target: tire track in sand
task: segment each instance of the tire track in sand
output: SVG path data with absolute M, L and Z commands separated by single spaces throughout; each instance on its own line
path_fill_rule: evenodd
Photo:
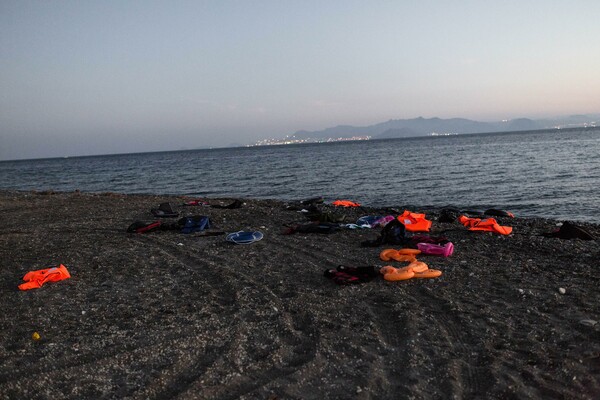
M 427 297 L 423 304 L 431 304 L 431 309 L 443 310 L 442 312 L 424 315 L 424 321 L 420 324 L 424 332 L 431 332 L 427 339 L 435 342 L 435 346 L 430 346 L 425 342 L 419 347 L 429 360 L 439 356 L 441 347 L 444 353 L 457 356 L 447 360 L 447 380 L 444 384 L 444 392 L 448 394 L 452 392 L 455 396 L 468 398 L 483 395 L 493 383 L 493 378 L 489 372 L 487 363 L 481 360 L 487 355 L 479 352 L 485 351 L 482 338 L 474 337 L 469 333 L 469 321 L 460 311 L 456 310 L 448 300 L 436 295 L 434 291 L 426 287 L 420 287 L 419 296 Z
M 242 269 L 229 266 L 225 255 L 209 254 L 195 255 L 171 243 L 161 243 L 161 248 L 167 256 L 177 260 L 218 290 L 227 287 L 227 295 L 231 296 L 236 292 L 236 288 L 252 288 L 251 300 L 258 300 L 262 303 L 257 310 L 255 305 L 244 301 L 238 293 L 235 304 L 236 312 L 227 317 L 235 331 L 235 335 L 222 350 L 218 356 L 208 362 L 201 360 L 183 362 L 179 369 L 184 369 L 185 373 L 174 378 L 156 394 L 156 398 L 172 397 L 185 394 L 198 395 L 198 391 L 210 393 L 210 397 L 225 398 L 235 398 L 264 386 L 276 380 L 295 372 L 302 366 L 314 358 L 318 338 L 315 330 L 311 328 L 308 315 L 300 311 L 288 312 L 288 306 L 269 287 Z M 263 367 L 260 371 L 251 371 L 251 380 L 241 376 L 232 378 L 230 383 L 225 385 L 220 382 L 212 387 L 208 387 L 202 382 L 204 377 L 222 376 L 231 371 L 231 360 L 235 358 L 235 354 L 244 348 L 244 339 L 250 334 L 245 326 L 248 313 L 261 320 L 260 311 L 269 308 L 277 310 L 277 319 L 275 325 L 279 327 L 279 337 L 273 338 L 279 345 L 277 353 L 263 356 L 265 358 L 280 359 L 279 365 Z M 201 272 L 190 265 L 200 266 L 213 271 Z M 240 279 L 246 283 L 240 285 Z M 247 367 L 242 363 L 241 368 Z

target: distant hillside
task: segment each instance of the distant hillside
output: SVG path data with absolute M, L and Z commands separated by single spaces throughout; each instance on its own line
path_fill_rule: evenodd
M 318 141 L 334 139 L 369 136 L 373 139 L 380 139 L 422 136 L 437 134 L 457 134 L 524 131 L 561 127 L 562 128 L 591 125 L 600 125 L 600 114 L 596 115 L 576 115 L 562 118 L 539 120 L 524 118 L 494 122 L 483 122 L 460 118 L 445 119 L 420 117 L 412 119 L 389 120 L 389 121 L 373 125 L 361 127 L 346 125 L 341 125 L 318 131 L 298 131 L 287 138 L 291 140 L 314 140 Z

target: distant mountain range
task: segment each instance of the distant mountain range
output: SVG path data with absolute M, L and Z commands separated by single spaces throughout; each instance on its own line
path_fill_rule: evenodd
M 391 120 L 373 125 L 360 127 L 347 125 L 341 125 L 318 131 L 308 131 L 302 130 L 288 136 L 286 140 L 294 142 L 340 140 L 354 138 L 384 139 L 436 135 L 523 131 L 559 128 L 568 128 L 590 126 L 600 126 L 600 113 L 591 115 L 574 115 L 562 118 L 533 120 L 526 118 L 521 118 L 496 122 L 483 122 L 460 118 L 445 119 L 435 118 L 425 118 L 421 117 L 410 119 Z

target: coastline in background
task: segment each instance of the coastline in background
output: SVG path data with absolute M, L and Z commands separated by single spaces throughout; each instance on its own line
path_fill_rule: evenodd
M 170 194 L 213 197 L 269 198 L 284 200 L 323 196 L 328 200 L 347 198 L 372 206 L 393 206 L 408 205 L 441 207 L 447 205 L 484 209 L 490 207 L 507 209 L 522 216 L 532 216 L 600 223 L 597 207 L 600 197 L 600 129 L 579 130 L 446 136 L 321 144 L 179 151 L 0 162 L 0 189 L 69 191 Z

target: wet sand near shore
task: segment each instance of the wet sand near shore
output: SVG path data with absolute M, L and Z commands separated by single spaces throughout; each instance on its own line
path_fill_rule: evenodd
M 501 224 L 514 227 L 509 237 L 487 232 L 471 232 L 458 223 L 438 223 L 439 210 L 423 210 L 434 224 L 430 235 L 445 235 L 456 247 L 451 257 L 418 256 L 419 260 L 443 272 L 439 278 L 389 282 L 380 277 L 358 285 L 340 286 L 323 276 L 324 270 L 342 265 L 406 265 L 379 260 L 381 250 L 395 246 L 362 247 L 360 243 L 377 237 L 381 229 L 348 229 L 330 234 L 281 234 L 286 227 L 307 219 L 284 202 L 246 199 L 240 209 L 220 209 L 204 206 L 175 208 L 183 215 L 208 215 L 214 231 L 260 230 L 265 238 L 249 245 L 235 245 L 218 236 L 161 231 L 137 235 L 125 231 L 134 220 L 155 220 L 149 211 L 163 202 L 180 205 L 188 198 L 169 196 L 0 191 L 0 248 L 2 272 L 0 276 L 0 399 L 95 399 L 323 399 L 562 398 L 599 399 L 600 395 L 600 240 L 567 240 L 540 236 L 557 228 L 558 220 L 495 217 Z M 27 291 L 17 290 L 26 272 L 60 265 L 66 265 L 72 278 Z M 348 223 L 364 215 L 381 215 L 390 211 L 370 207 L 342 209 L 323 204 L 322 209 L 344 214 Z M 599 239 L 600 225 L 579 224 Z M 232 199 L 204 199 L 211 204 L 228 205 Z M 32 340 L 32 333 L 38 332 L 41 340 Z

